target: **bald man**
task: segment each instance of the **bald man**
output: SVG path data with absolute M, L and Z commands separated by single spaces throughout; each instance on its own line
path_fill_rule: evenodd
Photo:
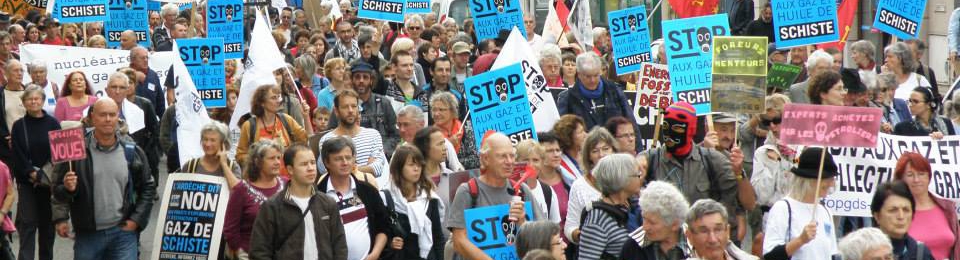
M 135 90 L 137 96 L 143 97 L 150 101 L 154 106 L 154 111 L 156 115 L 163 115 L 165 109 L 168 104 L 173 104 L 172 100 L 167 100 L 168 96 L 167 91 L 172 92 L 172 89 L 166 90 L 160 83 L 159 75 L 148 66 L 149 54 L 146 48 L 139 46 L 135 46 L 131 49 L 130 60 L 130 68 L 131 68 L 146 75 L 145 80 L 137 82 Z
M 53 188 L 53 217 L 57 232 L 62 237 L 75 237 L 74 259 L 136 259 L 138 251 L 138 233 L 148 226 L 156 187 L 154 179 L 150 176 L 145 154 L 137 145 L 117 132 L 119 109 L 115 101 L 108 99 L 98 99 L 90 109 L 89 117 L 94 128 L 92 134 L 85 137 L 87 158 L 72 162 L 72 171 L 68 171 L 67 163 L 55 166 L 55 174 L 60 177 Z M 73 228 L 75 234 L 71 234 L 71 223 Z
M 445 220 L 446 227 L 451 230 L 456 259 L 460 259 L 464 256 L 478 256 L 485 255 L 483 251 L 470 242 L 466 235 L 464 211 L 471 208 L 505 204 L 510 204 L 510 218 L 516 220 L 518 228 L 525 220 L 523 202 L 514 202 L 513 197 L 517 195 L 512 184 L 508 179 L 512 173 L 515 157 L 514 149 L 510 140 L 506 135 L 496 132 L 485 138 L 480 150 L 481 170 L 481 176 L 459 186 L 456 192 Z M 539 205 L 535 198 L 525 184 L 521 184 L 522 193 L 524 202 L 529 202 L 533 205 Z M 545 214 L 537 207 L 532 208 L 534 220 L 545 220 Z M 474 184 L 478 193 L 471 193 L 470 188 Z M 514 228 L 511 234 L 517 234 L 519 230 Z
M 137 37 L 136 33 L 132 30 L 126 30 L 121 33 L 120 38 L 120 49 L 123 50 L 130 50 L 135 47 L 137 46 Z

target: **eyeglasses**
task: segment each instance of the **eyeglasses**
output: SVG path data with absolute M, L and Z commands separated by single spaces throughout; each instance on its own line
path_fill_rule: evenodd
M 780 125 L 782 122 L 782 117 L 774 117 L 776 118 L 768 119 L 761 119 L 761 123 L 765 126 L 770 126 L 771 124 L 775 124 Z
M 693 229 L 691 230 L 693 231 L 695 235 L 701 236 L 706 235 L 711 235 L 722 236 L 727 230 L 727 226 L 725 225 L 720 225 L 722 226 L 718 226 L 711 228 L 705 227 L 701 227 Z
M 611 152 L 613 151 L 613 148 L 609 146 L 605 145 L 603 145 L 591 150 L 591 153 Z

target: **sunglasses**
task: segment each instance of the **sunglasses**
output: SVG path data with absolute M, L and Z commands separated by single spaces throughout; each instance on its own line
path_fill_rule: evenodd
M 770 126 L 771 124 L 775 124 L 780 125 L 782 122 L 782 117 L 774 117 L 776 118 L 768 119 L 761 119 L 761 123 L 765 126 Z

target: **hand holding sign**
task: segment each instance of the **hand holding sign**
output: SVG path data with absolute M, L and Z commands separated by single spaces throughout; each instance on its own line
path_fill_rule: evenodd
M 67 191 L 72 193 L 76 191 L 77 185 L 77 177 L 75 173 L 76 172 L 70 171 L 68 172 L 67 172 L 64 178 L 63 183 L 64 186 Z

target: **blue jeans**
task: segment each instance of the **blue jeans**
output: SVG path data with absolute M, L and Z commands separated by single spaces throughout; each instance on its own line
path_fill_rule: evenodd
M 138 233 L 135 231 L 124 231 L 117 227 L 112 227 L 107 229 L 94 232 L 89 232 L 77 233 L 74 246 L 74 259 L 79 260 L 109 259 L 124 260 L 137 259 L 138 251 Z

